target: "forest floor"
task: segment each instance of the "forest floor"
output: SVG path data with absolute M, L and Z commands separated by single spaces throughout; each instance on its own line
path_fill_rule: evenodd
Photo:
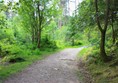
M 77 73 L 78 69 L 78 65 L 76 64 L 78 64 L 76 55 L 77 55 L 79 51 L 83 49 L 84 48 L 70 48 L 66 49 L 57 53 L 53 54 L 52 55 L 48 57 L 43 60 L 39 61 L 36 62 L 29 67 L 16 74 L 11 76 L 4 81 L 3 83 L 81 83 L 78 77 Z

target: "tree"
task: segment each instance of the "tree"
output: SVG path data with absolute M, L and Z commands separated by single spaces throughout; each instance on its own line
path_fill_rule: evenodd
M 100 8 L 99 6 L 100 5 L 101 1 L 95 0 L 95 4 L 96 14 L 96 20 L 99 30 L 101 33 L 101 40 L 100 47 L 100 51 L 101 59 L 102 57 L 103 61 L 107 61 L 108 59 L 107 54 L 106 56 L 105 45 L 105 41 L 107 28 L 108 28 L 111 21 L 112 29 L 113 38 L 112 36 L 113 40 L 113 43 L 115 43 L 115 31 L 113 26 L 114 20 L 115 17 L 116 19 L 116 15 L 114 11 L 116 11 L 117 7 L 115 5 L 114 3 L 113 5 L 114 1 L 113 3 L 114 0 L 113 1 L 109 0 L 102 1 L 105 5 L 106 4 L 104 8 L 105 10 L 104 11 L 106 12 L 101 11 L 100 11 L 99 7 Z M 103 13 L 103 18 L 101 18 L 102 14 L 101 16 L 101 12 Z M 100 22 L 101 20 L 102 20 L 102 22 Z M 103 21 L 104 21 L 104 23 L 102 23 Z M 104 24 L 104 26 L 102 25 L 103 24 Z M 98 4 L 99 3 L 99 5 Z
M 111 5 L 110 8 L 110 22 L 112 29 L 112 34 L 113 44 L 117 43 L 116 42 L 116 33 L 117 33 L 114 26 L 114 23 L 117 22 L 118 18 L 117 17 L 118 5 L 118 1 L 116 0 L 110 0 Z
M 109 18 L 110 10 L 109 11 L 110 7 L 110 0 L 106 0 L 106 5 L 105 16 L 104 23 L 105 21 L 103 28 L 101 24 L 100 25 L 100 20 L 99 16 L 100 12 L 98 6 L 98 0 L 95 0 L 96 16 L 96 19 L 98 27 L 101 33 L 101 38 L 100 49 L 100 53 L 101 57 L 105 62 L 107 59 L 107 57 L 105 49 L 105 39 L 106 33 L 108 26 L 109 22 Z
M 22 18 L 23 22 L 23 23 L 28 30 L 32 33 L 32 42 L 37 44 L 37 47 L 40 48 L 41 46 L 41 39 L 42 29 L 49 24 L 52 19 L 56 17 L 54 16 L 57 16 L 59 9 L 57 9 L 58 7 L 58 0 L 57 1 L 53 0 L 49 1 L 51 0 L 42 0 L 38 1 L 36 0 L 32 0 L 28 1 L 24 0 L 23 1 L 21 0 L 20 3 L 20 8 L 19 13 Z
M 79 12 L 72 18 L 75 20 L 71 21 L 71 26 L 74 25 L 72 29 L 76 29 L 77 30 L 74 30 L 79 32 L 74 34 L 75 35 L 79 33 L 87 31 L 86 32 L 85 34 L 88 33 L 88 39 L 90 43 L 92 39 L 92 46 L 93 44 L 94 43 L 99 43 L 99 37 L 100 39 L 100 57 L 101 57 L 103 61 L 107 61 L 109 58 L 106 53 L 105 47 L 107 47 L 106 44 L 109 40 L 108 40 L 111 36 L 112 34 L 112 39 L 114 44 L 116 42 L 117 32 L 117 28 L 115 28 L 115 27 L 117 20 L 117 12 L 118 8 L 117 5 L 117 1 L 115 0 L 94 0 L 96 1 L 88 0 L 83 0 L 83 2 L 80 2 L 82 3 L 78 5 L 78 9 L 77 10 L 75 10 Z M 99 33 L 94 35 L 93 34 L 94 32 Z M 75 31 L 70 30 L 72 31 L 72 33 Z M 110 35 L 110 37 L 106 37 L 108 36 Z M 107 40 L 107 41 L 104 40 L 108 39 Z M 97 22 L 97 26 L 96 24 Z M 106 34 L 107 32 L 107 36 Z M 97 27 L 99 28 L 96 28 Z M 100 34 L 102 35 L 99 35 Z

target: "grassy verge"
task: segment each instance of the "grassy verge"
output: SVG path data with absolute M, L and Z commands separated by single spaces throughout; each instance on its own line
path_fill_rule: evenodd
M 79 58 L 83 58 L 83 60 L 86 60 L 87 56 L 92 52 L 90 51 L 94 48 L 83 48 L 79 53 L 77 57 Z
M 89 70 L 94 78 L 94 83 L 118 83 L 118 66 L 110 67 L 108 63 L 100 65 L 93 63 L 94 64 L 89 64 L 88 66 Z
M 79 53 L 77 57 L 78 59 L 78 69 L 77 74 L 79 78 L 79 81 L 83 83 L 92 83 L 92 80 L 91 75 L 90 75 L 86 66 L 86 61 L 88 56 L 91 52 L 92 48 L 87 49 L 89 48 L 83 48 Z
M 43 59 L 51 54 L 61 50 L 62 49 L 59 49 L 55 50 L 50 50 L 44 51 L 40 51 L 40 55 L 24 55 L 26 56 L 21 55 L 20 57 L 21 57 L 26 60 L 22 62 L 11 63 L 13 64 L 9 63 L 11 64 L 8 63 L 3 65 L 1 63 L 0 68 L 0 83 L 1 83 L 1 81 L 13 74 L 17 73 L 18 72 L 32 64 L 34 62 L 38 60 L 42 60 Z
M 118 59 L 117 60 L 118 57 L 117 57 L 111 61 L 106 63 L 105 63 L 101 61 L 100 62 L 99 55 L 99 51 L 94 49 L 95 48 L 85 48 L 79 53 L 78 57 L 80 58 L 80 57 L 84 59 L 85 62 L 87 62 L 86 65 L 87 69 L 90 73 L 94 81 L 93 83 L 118 83 L 118 64 L 117 66 L 118 63 L 116 63 Z

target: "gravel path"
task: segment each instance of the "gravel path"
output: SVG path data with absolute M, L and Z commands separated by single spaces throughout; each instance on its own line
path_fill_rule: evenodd
M 76 57 L 77 53 L 83 48 L 68 48 L 70 49 L 66 49 L 60 52 L 54 54 L 50 56 L 43 60 L 37 62 L 33 64 L 33 65 L 19 73 L 10 77 L 3 82 L 4 83 L 81 83 L 78 81 L 78 77 L 76 73 L 77 71 L 76 72 L 77 68 L 78 70 L 77 65 Z

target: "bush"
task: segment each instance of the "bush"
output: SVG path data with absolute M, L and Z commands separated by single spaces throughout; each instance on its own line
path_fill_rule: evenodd
M 57 47 L 56 42 L 54 41 L 50 41 L 47 37 L 43 39 L 42 40 L 41 47 L 44 48 L 51 48 L 56 49 Z
M 33 55 L 40 55 L 41 53 L 39 49 L 35 49 L 33 52 Z
M 21 57 L 23 56 L 12 55 L 8 55 L 10 56 L 5 56 L 2 60 L 1 62 L 3 63 L 8 62 L 12 63 L 25 61 L 26 60 Z

